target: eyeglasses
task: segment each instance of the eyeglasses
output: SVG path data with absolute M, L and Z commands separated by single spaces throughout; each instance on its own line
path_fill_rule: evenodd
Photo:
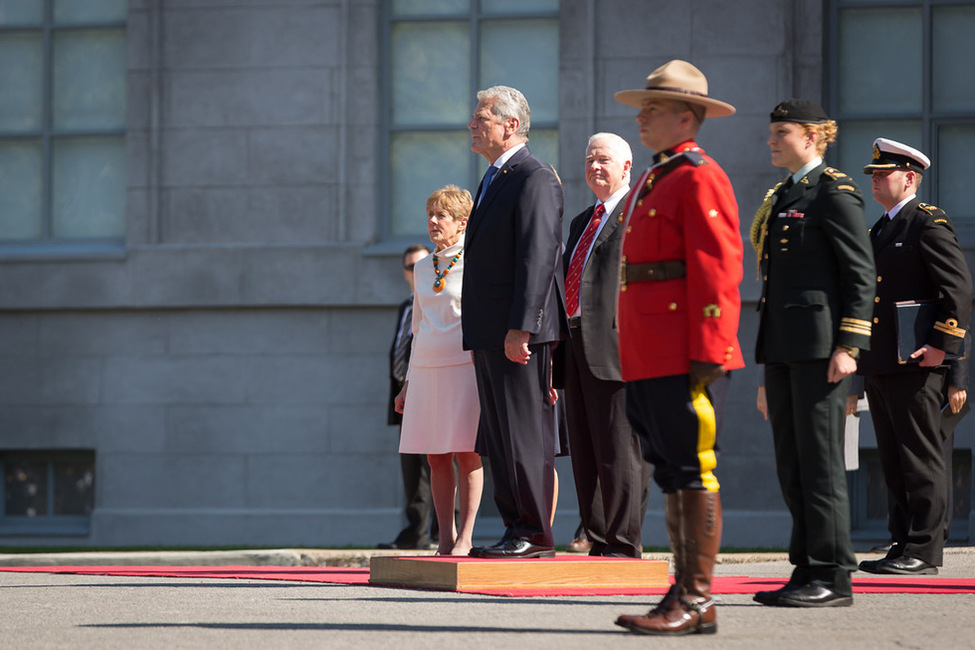
M 404 265 L 404 270 L 412 272 L 414 269 L 415 263 L 411 263 L 411 264 Z

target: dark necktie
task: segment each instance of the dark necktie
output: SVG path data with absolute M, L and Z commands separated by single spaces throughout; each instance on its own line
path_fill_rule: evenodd
M 882 231 L 890 221 L 889 213 L 885 213 L 877 222 L 873 228 L 872 232 L 875 237 L 880 235 Z
M 493 165 L 490 165 L 486 172 L 482 184 L 481 191 L 478 197 L 476 208 L 480 203 L 486 193 L 489 186 L 499 169 Z
M 570 262 L 565 282 L 567 315 L 572 318 L 579 306 L 579 292 L 582 273 L 586 256 L 594 239 L 605 210 L 604 206 L 601 202 L 596 208 L 587 226 L 576 247 Z
M 392 370 L 393 378 L 402 383 L 406 376 L 409 364 L 408 361 L 410 348 L 412 340 L 412 301 L 404 311 L 403 317 L 400 323 L 393 355 Z

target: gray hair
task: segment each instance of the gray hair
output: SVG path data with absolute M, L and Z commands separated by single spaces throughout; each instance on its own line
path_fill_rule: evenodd
M 633 156 L 631 148 L 627 141 L 617 134 L 609 132 L 600 132 L 593 134 L 589 139 L 586 148 L 587 152 L 594 143 L 603 141 L 608 143 L 610 148 L 613 152 L 615 158 L 623 162 L 630 162 L 632 167 Z M 627 169 L 625 180 L 628 184 L 630 180 L 630 171 Z
M 531 112 L 527 100 L 521 92 L 514 88 L 506 86 L 493 86 L 477 93 L 476 97 L 479 102 L 489 98 L 494 100 L 491 109 L 492 113 L 501 119 L 516 118 L 519 122 L 519 127 L 516 134 L 527 140 L 530 128 L 531 118 Z

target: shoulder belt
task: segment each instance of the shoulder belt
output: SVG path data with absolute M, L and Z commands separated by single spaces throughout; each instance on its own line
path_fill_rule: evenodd
M 637 195 L 637 201 L 651 191 L 655 183 L 667 174 L 683 164 L 689 164 L 698 167 L 709 163 L 700 152 L 694 151 L 684 151 L 668 159 L 668 160 L 653 168 L 646 182 Z

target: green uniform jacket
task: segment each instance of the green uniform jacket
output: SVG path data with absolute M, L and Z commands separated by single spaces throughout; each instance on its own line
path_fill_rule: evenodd
M 789 188 L 782 184 L 773 197 L 773 207 L 768 219 L 760 265 L 763 282 L 762 298 L 759 303 L 760 319 L 756 358 L 759 363 L 786 363 L 829 358 L 837 344 L 868 349 L 876 286 L 873 255 L 864 216 L 862 195 L 850 176 L 821 164 Z

